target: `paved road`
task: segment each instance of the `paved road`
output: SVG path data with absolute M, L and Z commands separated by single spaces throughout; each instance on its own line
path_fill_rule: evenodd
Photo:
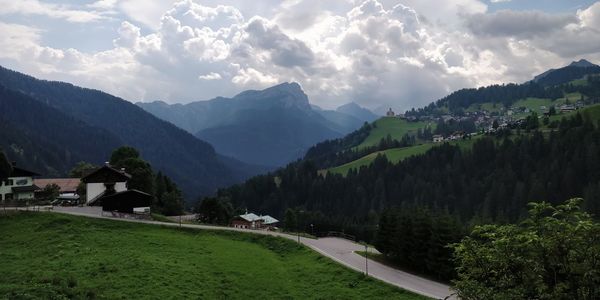
M 370 276 L 404 289 L 429 297 L 437 299 L 456 299 L 452 294 L 449 286 L 427 279 L 420 277 L 392 268 L 369 259 L 368 264 L 368 272 Z M 300 242 L 308 246 L 319 253 L 332 259 L 348 267 L 360 272 L 365 272 L 365 258 L 355 253 L 355 251 L 365 251 L 364 246 L 348 240 L 339 238 L 325 238 L 313 239 L 300 237 Z M 106 218 L 116 220 L 168 226 L 180 226 L 179 224 L 144 220 L 120 219 L 103 216 L 98 208 L 92 207 L 55 207 L 53 211 L 63 213 L 98 218 Z M 186 224 L 181 224 L 182 227 L 189 228 L 216 230 L 226 230 L 271 235 L 297 240 L 297 236 L 276 232 L 242 229 L 227 227 Z M 368 251 L 376 251 L 370 247 Z

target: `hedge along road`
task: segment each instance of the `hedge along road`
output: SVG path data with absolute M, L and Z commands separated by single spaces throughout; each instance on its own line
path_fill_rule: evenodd
M 261 230 L 244 229 L 228 227 L 204 225 L 171 223 L 147 220 L 126 219 L 102 216 L 101 211 L 95 208 L 89 207 L 54 207 L 53 212 L 89 217 L 150 224 L 175 227 L 179 226 L 187 228 L 213 230 L 224 230 L 271 235 L 286 238 L 297 241 L 299 239 L 301 243 L 307 246 L 321 254 L 332 259 L 345 266 L 360 272 L 364 273 L 366 268 L 365 257 L 356 254 L 355 251 L 365 251 L 365 246 L 346 239 L 330 237 L 315 239 L 300 237 L 293 235 L 283 233 Z M 441 283 L 392 268 L 372 260 L 368 260 L 368 274 L 374 278 L 378 279 L 393 285 L 431 298 L 440 299 L 456 299 L 449 286 Z

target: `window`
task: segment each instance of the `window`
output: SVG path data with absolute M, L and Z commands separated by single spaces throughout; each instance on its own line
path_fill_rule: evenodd
M 13 199 L 13 195 L 12 193 L 8 193 L 6 194 L 5 195 L 5 200 L 11 200 Z
M 16 181 L 16 185 L 19 186 L 27 185 L 28 181 L 27 179 L 20 179 Z
M 14 184 L 14 180 L 12 179 L 6 179 L 4 183 L 5 183 L 6 186 L 12 186 Z

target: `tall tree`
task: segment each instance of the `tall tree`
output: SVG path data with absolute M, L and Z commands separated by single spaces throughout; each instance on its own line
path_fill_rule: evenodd
M 150 164 L 141 158 L 139 153 L 134 147 L 124 146 L 114 150 L 111 156 L 110 163 L 113 167 L 120 168 L 124 168 L 126 172 L 130 174 L 132 177 L 128 183 L 128 187 L 131 189 L 136 189 L 150 194 L 154 194 L 154 176 Z
M 517 225 L 491 225 L 477 226 L 470 235 L 454 246 L 457 265 L 458 278 L 454 283 L 460 299 L 600 299 L 600 291 L 598 285 L 600 278 L 600 224 L 593 221 L 589 215 L 581 211 L 580 206 L 582 199 L 573 199 L 555 207 L 547 203 L 532 203 L 528 218 Z
M 97 166 L 93 164 L 88 162 L 80 161 L 70 170 L 69 175 L 70 177 L 75 178 L 80 178 L 84 176 L 86 172 L 97 168 Z
M 212 198 L 206 198 L 201 201 L 196 211 L 199 216 L 199 220 L 204 223 L 224 225 L 228 225 L 230 221 L 233 216 L 233 208 L 231 204 L 227 199 L 222 197 L 218 198 L 210 197 Z

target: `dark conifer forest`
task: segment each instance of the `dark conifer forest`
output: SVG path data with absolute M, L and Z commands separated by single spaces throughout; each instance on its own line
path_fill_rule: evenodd
M 309 158 L 270 174 L 255 177 L 243 184 L 220 190 L 217 195 L 222 199 L 228 199 L 235 207 L 246 208 L 282 217 L 288 208 L 296 215 L 298 229 L 309 232 L 312 223 L 316 232 L 338 231 L 357 236 L 358 239 L 374 242 L 380 251 L 406 267 L 443 278 L 452 278 L 452 268 L 449 264 L 450 250 L 445 245 L 459 240 L 472 225 L 486 223 L 502 223 L 515 222 L 527 215 L 527 203 L 545 201 L 557 204 L 574 197 L 585 197 L 584 208 L 595 216 L 600 216 L 600 128 L 578 114 L 560 122 L 558 130 L 544 133 L 537 131 L 522 135 L 488 136 L 478 139 L 470 150 L 464 150 L 457 146 L 446 144 L 433 148 L 424 154 L 409 158 L 397 164 L 390 164 L 384 156 L 380 156 L 369 166 L 348 173 L 346 177 L 335 174 L 319 175 L 317 165 Z

